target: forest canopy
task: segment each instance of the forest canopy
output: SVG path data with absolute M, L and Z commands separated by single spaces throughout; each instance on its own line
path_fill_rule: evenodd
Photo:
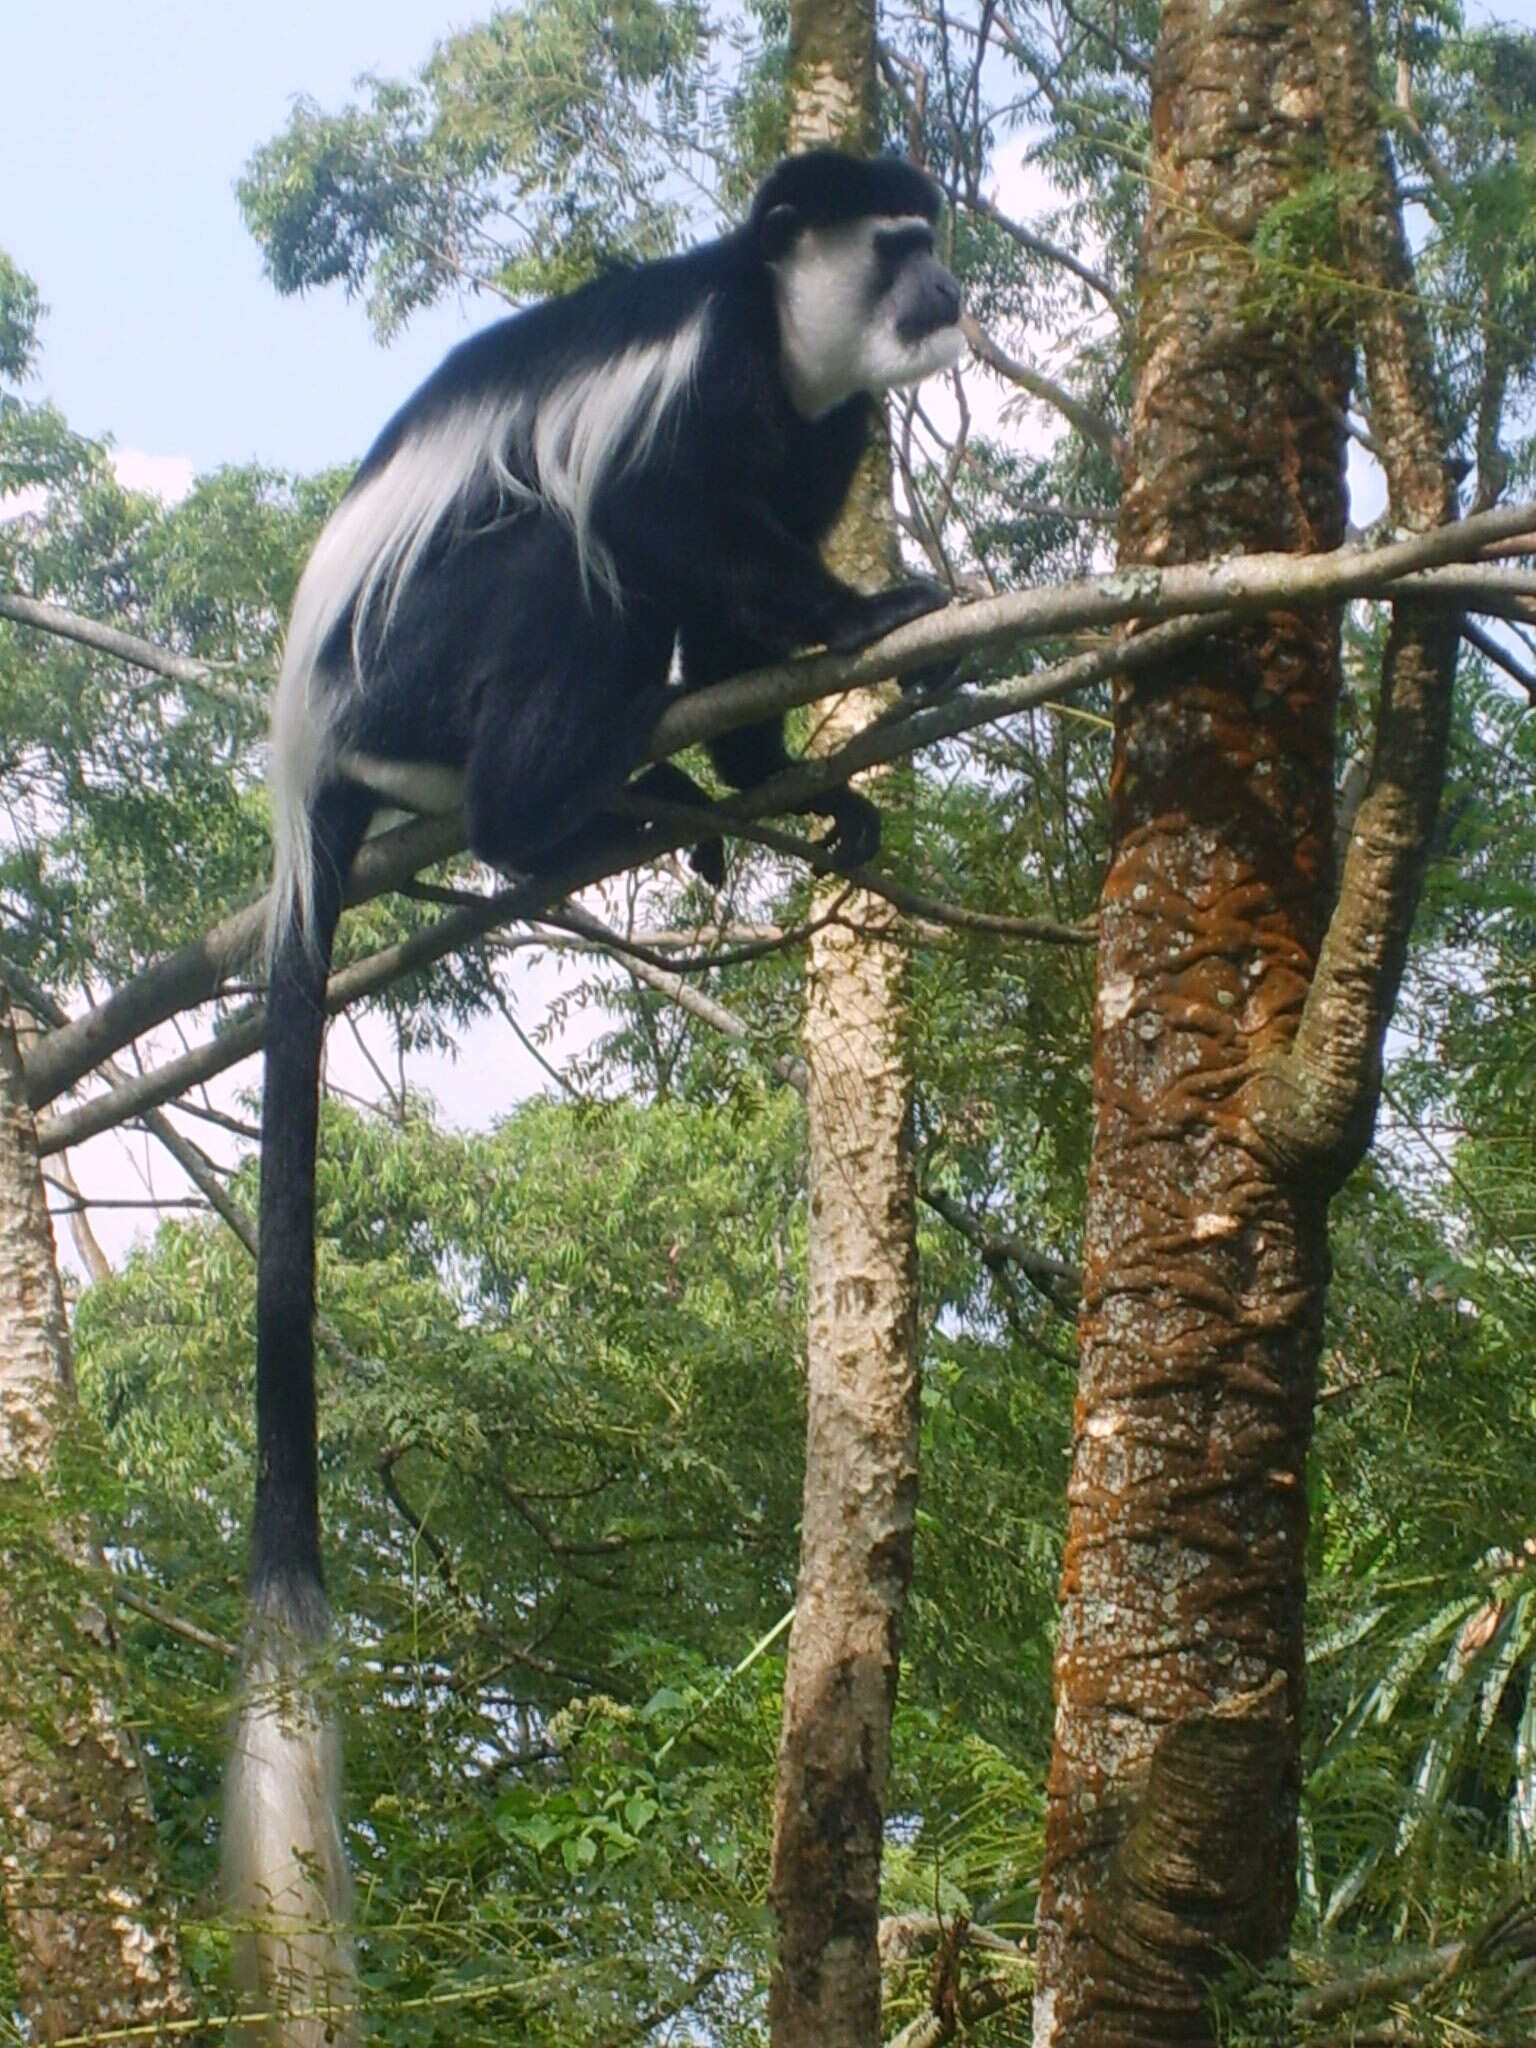
M 320 1681 L 343 1723 L 360 2039 L 383 2043 L 826 2043 L 1527 2042 L 1536 2031 L 1536 1062 L 1536 723 L 1536 36 L 1451 6 L 1051 0 L 887 8 L 524 0 L 251 142 L 237 201 L 273 289 L 355 299 L 359 352 L 457 295 L 485 319 L 720 230 L 809 121 L 820 35 L 843 35 L 869 134 L 938 178 L 971 347 L 961 369 L 893 399 L 876 543 L 956 596 L 864 664 L 822 656 L 672 707 L 658 735 L 716 793 L 697 742 L 787 703 L 800 781 L 722 807 L 724 888 L 686 865 L 698 820 L 658 811 L 650 862 L 574 869 L 542 887 L 477 867 L 453 818 L 405 821 L 364 850 L 338 946 L 319 1173 L 320 1472 L 334 1644 Z M 216 1877 L 220 1782 L 244 1627 L 263 984 L 253 948 L 267 871 L 266 716 L 297 576 L 348 475 L 218 467 L 173 505 L 123 486 L 112 453 L 49 402 L 49 284 L 0 259 L 0 2040 L 211 2039 L 237 1994 Z M 793 2027 L 787 1758 L 818 1514 L 855 1516 L 849 1461 L 815 1462 L 837 1170 L 881 1124 L 880 1077 L 894 1086 L 887 1234 L 913 1284 L 887 1364 L 915 1449 L 871 1583 L 892 1623 L 863 1806 L 813 1812 L 845 1849 L 865 2016 Z M 886 838 L 870 869 L 836 876 L 792 799 L 875 770 Z M 130 1142 L 156 1155 L 148 1226 L 121 1257 L 98 1243 Z M 960 661 L 951 683 L 844 719 L 837 694 L 937 651 Z M 816 1029 L 839 975 L 861 975 L 878 1061 Z M 456 1105 L 503 1100 L 514 1056 L 540 1086 L 494 1118 Z

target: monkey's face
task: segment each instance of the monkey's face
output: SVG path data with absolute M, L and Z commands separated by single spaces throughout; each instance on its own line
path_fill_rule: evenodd
M 869 218 L 822 228 L 777 223 L 785 245 L 771 263 L 775 281 L 786 386 L 798 411 L 813 419 L 859 391 L 874 395 L 913 383 L 956 362 L 963 351 L 960 287 L 935 253 L 933 226 L 922 216 Z

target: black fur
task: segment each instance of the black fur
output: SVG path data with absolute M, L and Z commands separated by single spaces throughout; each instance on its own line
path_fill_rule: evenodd
M 763 187 L 743 230 L 680 256 L 607 276 L 492 326 L 455 349 L 384 431 L 358 471 L 354 492 L 378 474 L 411 434 L 517 390 L 532 408 L 574 370 L 608 363 L 633 344 L 665 340 L 708 303 L 708 337 L 687 394 L 672 410 L 649 457 L 616 475 L 599 494 L 592 528 L 612 559 L 623 602 L 582 580 L 567 520 L 484 486 L 435 544 L 401 593 L 384 632 L 378 617 L 341 619 L 322 652 L 322 687 L 353 672 L 353 643 L 361 646 L 363 677 L 335 731 L 338 746 L 396 759 L 467 768 L 470 847 L 493 865 L 536 866 L 628 778 L 665 703 L 673 639 L 681 638 L 683 686 L 694 689 L 818 642 L 849 652 L 948 600 L 942 587 L 920 578 L 871 596 L 852 591 L 824 567 L 817 548 L 839 514 L 877 414 L 876 401 L 860 393 L 814 421 L 799 416 L 784 389 L 771 275 L 763 256 L 764 224 L 791 209 L 797 222 L 819 227 L 880 215 L 936 217 L 938 192 L 926 175 L 896 158 L 867 163 L 821 150 L 784 162 Z M 786 762 L 777 721 L 710 749 L 718 770 L 738 788 L 763 780 Z M 875 852 L 879 821 L 866 803 L 837 794 L 821 803 L 847 837 L 839 849 L 851 864 Z M 536 485 L 531 451 L 512 436 L 508 466 Z
M 314 809 L 315 928 L 309 936 L 292 920 L 282 929 L 269 972 L 262 1127 L 257 1310 L 257 1482 L 250 1571 L 252 1596 L 276 1595 L 297 1612 L 309 1604 L 308 1587 L 321 1585 L 312 1325 L 314 1302 L 314 1193 L 320 1069 L 328 962 L 347 876 L 374 807 L 364 791 L 335 782 L 322 791 Z
M 350 511 L 390 505 L 431 467 L 410 468 L 423 443 L 494 416 L 499 478 L 485 464 L 430 525 L 406 575 L 387 579 L 359 613 L 361 578 L 320 611 L 313 649 L 284 670 L 294 748 L 277 745 L 275 776 L 288 776 L 288 818 L 303 823 L 313 867 L 313 901 L 301 881 L 294 829 L 278 873 L 296 901 L 279 905 L 269 998 L 263 1131 L 257 1375 L 259 1460 L 252 1565 L 253 1590 L 287 1592 L 296 1613 L 320 1581 L 312 1340 L 315 1141 L 325 979 L 346 876 L 377 801 L 337 767 L 346 751 L 464 770 L 470 846 L 489 862 L 518 870 L 547 864 L 587 831 L 634 770 L 667 699 L 673 649 L 680 646 L 684 687 L 697 688 L 815 642 L 850 651 L 948 600 L 946 591 L 922 578 L 870 596 L 845 587 L 823 564 L 817 547 L 839 514 L 878 412 L 862 391 L 808 420 L 791 403 L 783 372 L 773 270 L 803 230 L 938 213 L 938 189 L 910 165 L 816 152 L 784 162 L 762 187 L 745 227 L 695 251 L 618 273 L 496 324 L 456 348 L 385 429 L 359 469 L 309 572 L 322 590 Z M 585 562 L 567 508 L 541 495 L 535 428 L 542 404 L 585 370 L 600 382 L 634 350 L 667 344 L 704 314 L 704 341 L 645 452 L 609 467 L 593 497 Z M 907 268 L 901 339 L 954 327 L 959 295 L 919 228 L 909 258 L 896 248 L 884 270 Z M 728 734 L 710 750 L 722 776 L 750 787 L 787 763 L 780 720 Z M 838 857 L 853 865 L 878 845 L 878 812 L 848 791 L 823 800 Z M 664 765 L 647 784 L 673 801 L 696 792 L 683 772 Z M 701 867 L 719 878 L 717 842 L 698 850 Z M 316 707 L 314 760 L 305 762 L 305 723 Z

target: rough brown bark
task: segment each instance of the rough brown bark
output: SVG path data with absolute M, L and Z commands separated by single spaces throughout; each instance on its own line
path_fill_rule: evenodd
M 29 1593 L 52 1574 L 24 1554 L 0 1555 L 0 1681 L 6 1710 L 0 1722 L 0 1895 L 29 2027 L 43 2043 L 112 2028 L 149 2027 L 191 2014 L 171 1928 L 157 1897 L 154 1834 L 136 1758 L 88 1670 L 76 1669 L 91 1633 L 76 1615 L 63 1628 Z M 61 1410 L 74 1397 L 70 1345 L 31 1117 L 23 1099 L 20 1061 L 8 1006 L 0 988 L 0 1486 L 23 1489 L 51 1457 Z M 64 1533 L 38 1539 L 68 1543 Z
M 1275 613 L 1118 685 L 1109 864 L 1103 887 L 1079 1388 L 1056 1673 L 1057 1709 L 1037 1954 L 1037 2048 L 1211 2042 L 1207 1983 L 1231 1953 L 1263 1958 L 1284 1944 L 1293 1907 L 1302 1649 L 1304 1474 L 1326 1276 L 1325 1195 L 1280 1167 L 1252 1125 L 1254 1077 L 1294 1039 L 1322 937 L 1330 862 L 1338 621 L 1325 614 Z M 1321 104 L 1302 10 L 1278 0 L 1167 0 L 1153 80 L 1153 161 L 1144 247 L 1131 456 L 1121 526 L 1121 561 L 1165 565 L 1219 554 L 1337 547 L 1345 519 L 1342 413 L 1351 365 L 1335 332 L 1258 294 L 1246 250 L 1264 213 L 1318 167 Z
M 880 2039 L 879 1882 L 891 1717 L 898 1672 L 900 1620 L 910 1577 L 917 1485 L 915 1185 L 910 1148 L 911 1082 L 901 1039 L 903 950 L 868 936 L 897 914 L 886 902 L 863 896 L 845 924 L 823 926 L 811 940 L 805 1037 L 810 1201 L 807 1454 L 797 1604 L 788 1653 L 774 1823 L 771 1892 L 780 1934 L 769 2006 L 773 2048 L 877 2048 Z M 827 140 L 868 149 L 876 134 L 873 0 L 797 0 L 791 11 L 791 134 L 797 146 Z M 889 578 L 892 553 L 887 470 L 878 460 L 866 464 L 830 554 L 841 575 L 870 588 Z M 822 724 L 821 744 L 837 745 L 871 717 L 875 701 L 865 692 L 836 702 Z

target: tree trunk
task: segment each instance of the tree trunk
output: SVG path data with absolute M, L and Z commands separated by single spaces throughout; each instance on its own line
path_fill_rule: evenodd
M 901 1614 L 910 1578 L 917 1483 L 915 1187 L 910 1145 L 911 1082 L 902 1041 L 902 950 L 863 935 L 891 919 L 890 907 L 862 895 L 848 905 L 848 921 L 818 930 L 811 944 L 806 1042 L 810 1211 L 807 1452 L 797 1605 L 788 1654 L 775 1812 L 771 1888 L 780 1936 L 769 2010 L 773 2048 L 876 2048 L 880 2039 L 879 1876 Z M 876 141 L 874 11 L 868 0 L 796 0 L 791 10 L 791 137 L 797 147 L 828 141 L 868 151 Z M 889 580 L 894 550 L 884 449 L 866 461 L 828 557 L 847 580 L 874 588 Z M 867 691 L 839 700 L 821 726 L 821 744 L 836 745 L 872 717 L 877 700 Z
M 1056 1679 L 1057 1703 L 1038 1943 L 1036 2048 L 1211 2042 L 1206 1988 L 1231 1954 L 1260 1959 L 1284 1947 L 1294 1904 L 1308 1447 L 1327 1270 L 1327 1176 L 1283 1162 L 1255 1125 L 1256 1079 L 1269 1083 L 1298 1031 L 1328 912 L 1338 631 L 1336 618 L 1280 613 L 1118 686 L 1109 860 L 1102 896 L 1081 1353 Z M 1267 210 L 1317 173 L 1322 112 L 1303 10 L 1280 0 L 1167 0 L 1153 79 L 1153 156 L 1140 288 L 1137 376 L 1120 560 L 1158 565 L 1273 548 L 1307 553 L 1340 545 L 1345 522 L 1343 413 L 1350 351 L 1292 281 L 1261 278 L 1249 255 Z
M 170 1927 L 156 1899 L 155 1836 L 133 1750 L 93 1685 L 92 1615 L 75 1611 L 61 1627 L 45 1595 L 35 1601 L 28 1590 L 52 1577 L 23 1551 L 0 1557 L 0 1889 L 26 2020 L 40 2042 L 186 2018 L 191 2011 Z M 20 1495 L 47 1464 L 74 1390 L 68 1332 L 30 1110 L 24 1104 L 19 1057 L 8 1005 L 0 989 L 0 1484 Z M 38 1537 L 68 1547 L 66 1532 Z

